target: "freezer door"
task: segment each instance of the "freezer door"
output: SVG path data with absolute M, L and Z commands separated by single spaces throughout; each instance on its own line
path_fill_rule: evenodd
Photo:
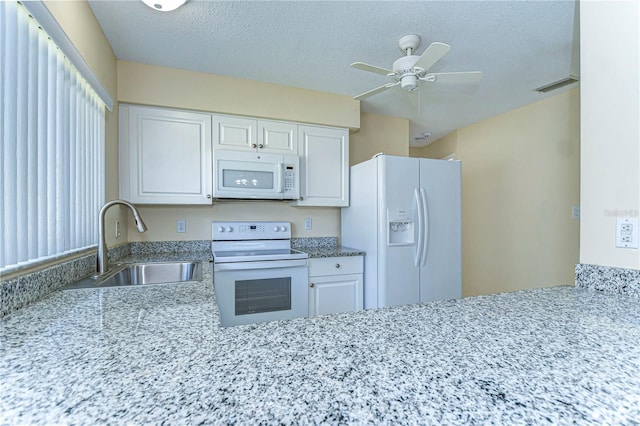
M 378 241 L 378 308 L 419 302 L 419 273 L 417 245 L 418 237 L 418 203 L 416 197 L 416 189 L 419 193 L 419 160 L 414 158 L 391 156 L 378 157 L 380 169 L 379 202 Z
M 461 228 L 461 163 L 457 161 L 452 161 L 420 159 L 420 181 L 422 204 L 424 212 L 424 229 L 420 271 L 420 302 L 426 302 L 457 298 L 462 297 L 461 264 L 462 251 Z

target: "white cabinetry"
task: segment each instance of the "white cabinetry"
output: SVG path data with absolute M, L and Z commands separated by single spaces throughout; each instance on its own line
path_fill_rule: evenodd
M 140 106 L 120 105 L 120 197 L 134 203 L 147 204 L 212 204 L 212 156 L 211 135 L 212 123 L 210 114 Z
M 300 185 L 301 200 L 294 203 L 299 206 L 332 206 L 343 207 L 349 205 L 349 137 L 347 129 L 332 128 L 311 126 L 298 126 L 298 153 L 300 157 L 301 180 Z
M 265 120 L 258 120 L 258 150 L 264 152 L 270 152 L 296 155 L 298 152 L 298 126 L 293 123 L 281 122 Z
M 213 166 L 212 152 L 216 149 L 296 155 L 300 156 L 300 199 L 291 203 L 296 206 L 344 207 L 349 205 L 349 137 L 348 129 L 300 125 L 294 123 L 235 116 L 230 116 L 171 109 L 122 104 L 120 108 L 120 180 L 120 197 L 135 203 L 148 204 L 212 204 Z
M 347 257 L 313 258 L 309 260 L 309 316 L 363 310 L 363 256 L 349 256 Z
M 251 118 L 213 115 L 214 129 L 214 149 L 220 149 L 263 152 L 268 153 L 297 154 L 297 125 L 293 123 L 265 120 L 259 120 Z

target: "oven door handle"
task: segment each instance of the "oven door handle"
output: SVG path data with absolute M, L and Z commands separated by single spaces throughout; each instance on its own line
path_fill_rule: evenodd
M 291 268 L 289 267 L 304 267 L 308 266 L 308 259 L 300 259 L 298 260 L 286 260 L 270 261 L 248 262 L 242 262 L 214 263 L 214 271 L 237 270 L 264 269 Z

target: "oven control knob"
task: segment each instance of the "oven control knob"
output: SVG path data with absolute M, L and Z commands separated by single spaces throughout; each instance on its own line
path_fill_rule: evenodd
M 226 230 L 228 232 L 232 232 L 233 230 L 233 228 L 231 227 L 227 227 Z
M 284 226 L 282 226 L 281 229 L 282 232 L 286 232 L 287 230 L 288 229 Z
M 225 230 L 225 228 L 221 226 L 219 227 L 218 228 L 218 232 L 224 232 Z
M 275 232 L 277 232 L 281 229 L 277 226 L 274 226 L 273 231 Z

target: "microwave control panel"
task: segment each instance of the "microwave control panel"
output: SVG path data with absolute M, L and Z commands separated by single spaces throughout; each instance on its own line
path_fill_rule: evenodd
M 290 164 L 284 164 L 283 168 L 284 170 L 283 176 L 284 182 L 283 188 L 285 193 L 290 192 L 297 192 L 296 171 L 295 166 Z

